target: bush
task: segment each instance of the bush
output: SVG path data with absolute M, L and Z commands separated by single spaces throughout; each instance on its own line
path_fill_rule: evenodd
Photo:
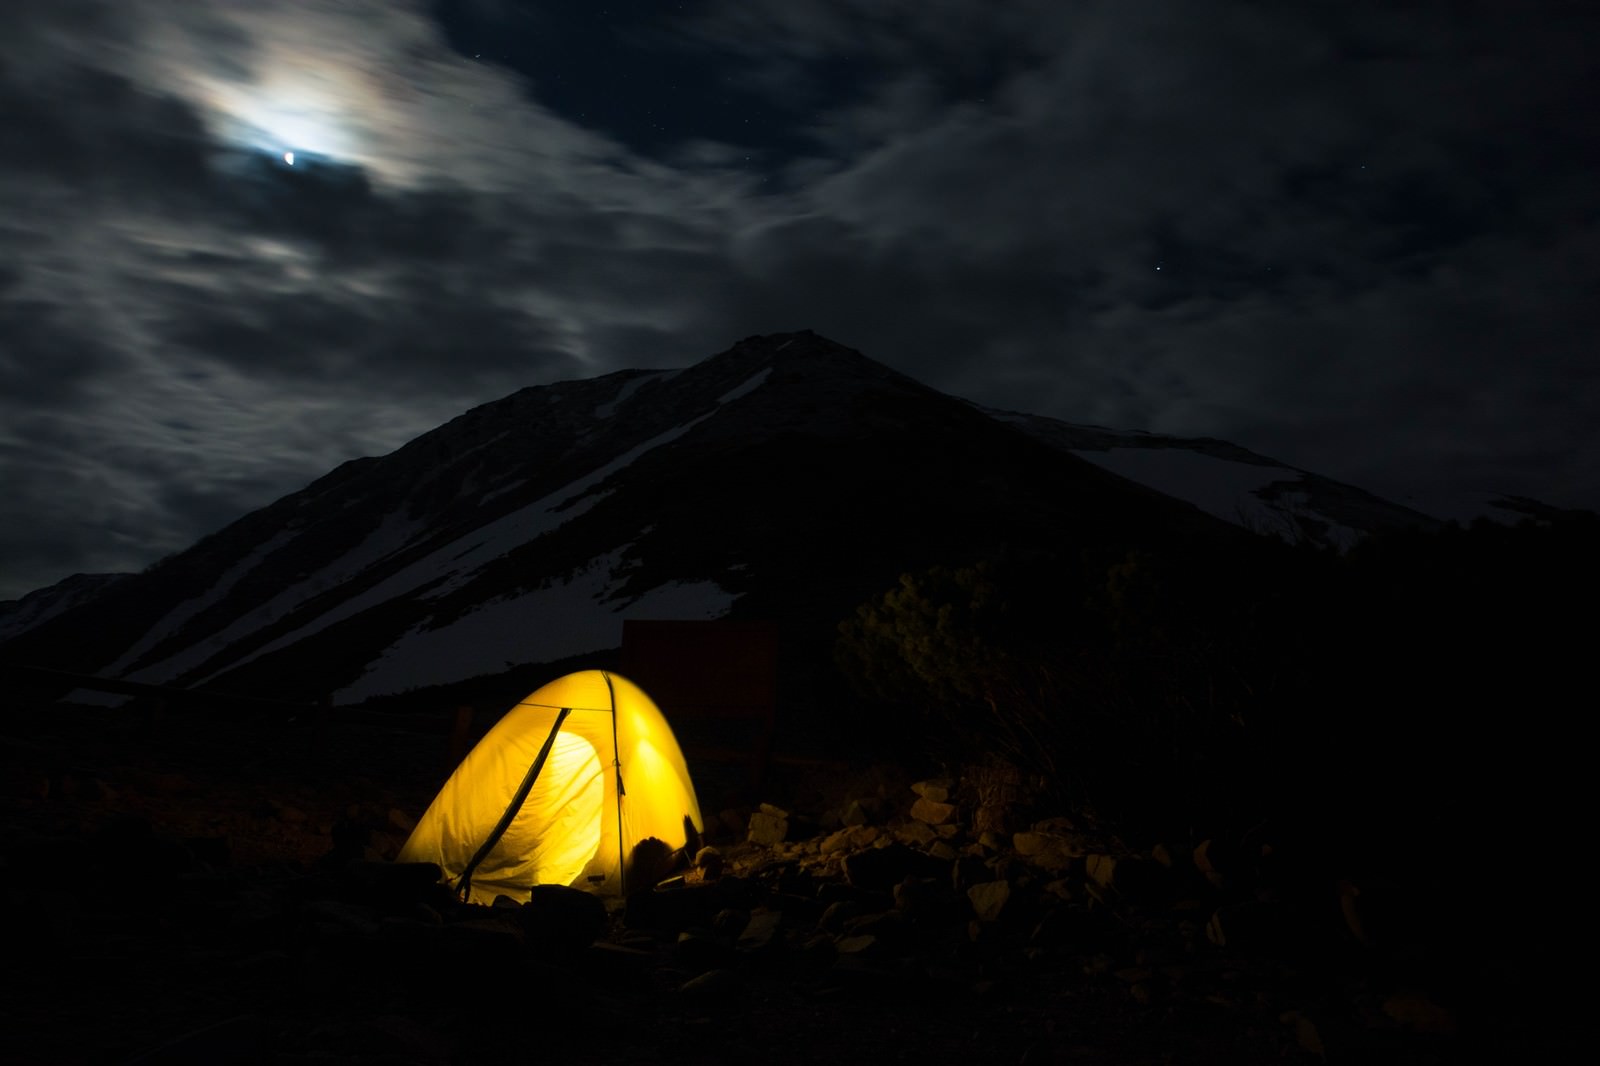
M 1593 516 L 1574 515 L 1540 525 L 1459 527 L 1370 538 L 1345 556 L 1263 542 L 1238 547 L 1126 552 L 1094 559 L 1015 554 L 909 575 L 840 624 L 836 659 L 857 686 L 924 732 L 934 753 L 969 762 L 974 752 L 994 753 L 1032 775 L 1061 803 L 1090 808 L 1135 836 L 1237 832 L 1263 821 L 1292 828 L 1332 850 L 1409 852 L 1471 847 L 1471 836 L 1563 809 L 1577 773 L 1570 734 L 1591 627 L 1574 625 L 1596 602 L 1600 528 Z

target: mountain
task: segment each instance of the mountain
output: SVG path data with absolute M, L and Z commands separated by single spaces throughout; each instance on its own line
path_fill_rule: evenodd
M 39 625 L 64 612 L 95 597 L 108 585 L 130 575 L 119 573 L 80 574 L 73 575 L 55 584 L 29 593 L 18 600 L 0 602 L 0 642 Z
M 901 572 L 981 557 L 1006 546 L 1066 551 L 1247 536 L 1239 525 L 1333 544 L 1385 525 L 1431 523 L 1426 516 L 1224 443 L 1124 433 L 985 409 L 933 390 L 832 341 L 805 332 L 752 337 L 686 370 L 620 372 L 526 389 L 474 409 L 381 458 L 356 459 L 139 574 L 83 585 L 81 596 L 33 594 L 52 609 L 1 615 L 0 659 L 135 681 L 347 703 L 615 649 L 624 618 L 772 618 L 820 644 L 857 603 L 890 587 Z
M 1281 462 L 1215 438 L 1185 438 L 1067 423 L 1039 416 L 993 410 L 992 414 L 1045 442 L 1121 476 L 1190 503 L 1209 514 L 1260 533 L 1344 550 L 1371 532 L 1409 526 L 1431 527 L 1441 524 L 1435 516 L 1385 500 L 1366 491 Z

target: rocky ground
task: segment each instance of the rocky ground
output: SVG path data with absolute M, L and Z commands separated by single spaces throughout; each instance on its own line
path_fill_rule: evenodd
M 1562 978 L 1522 953 L 1487 951 L 1481 930 L 1460 929 L 1461 951 L 1415 935 L 1375 884 L 1303 882 L 1268 844 L 1208 841 L 1135 851 L 1078 817 L 1025 815 L 983 774 L 908 782 L 881 768 L 783 789 L 775 804 L 708 812 L 707 848 L 660 886 L 613 903 L 552 886 L 523 906 L 472 907 L 453 902 L 428 868 L 388 862 L 448 767 L 441 737 L 362 720 L 294 729 L 83 714 L 17 717 L 3 739 L 3 855 L 9 947 L 3 1006 L 6 1060 L 17 1063 L 448 1063 L 474 1061 L 719 1062 L 1231 1063 L 1565 1061 L 1576 1055 L 1545 992 Z

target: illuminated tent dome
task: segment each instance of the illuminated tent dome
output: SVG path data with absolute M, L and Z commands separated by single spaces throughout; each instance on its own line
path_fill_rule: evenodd
M 398 861 L 438 863 L 449 883 L 470 902 L 489 903 L 501 895 L 525 902 L 534 884 L 572 885 L 614 895 L 625 891 L 623 862 L 636 843 L 652 836 L 677 849 L 686 845 L 685 817 L 699 830 L 703 823 L 683 755 L 661 712 L 641 689 L 615 673 L 593 670 L 568 675 L 545 685 L 516 705 L 482 738 L 445 783 L 401 850 Z

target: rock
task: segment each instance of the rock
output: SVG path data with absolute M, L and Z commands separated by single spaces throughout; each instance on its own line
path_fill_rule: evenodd
M 299 808 L 286 804 L 276 806 L 275 815 L 278 820 L 286 824 L 295 825 L 304 824 L 308 819 L 307 813 Z
M 944 804 L 948 802 L 953 782 L 946 778 L 940 778 L 916 782 L 910 786 L 912 792 L 922 798 L 938 804 Z
M 737 938 L 749 924 L 752 913 L 734 908 L 724 908 L 713 917 L 711 924 L 711 930 L 717 935 L 731 940 Z
M 370 908 L 335 900 L 313 900 L 303 907 L 302 914 L 318 926 L 326 930 L 350 933 L 363 937 L 373 937 L 378 933 L 380 926 L 378 915 Z
M 759 911 L 751 915 L 743 930 L 738 937 L 736 944 L 739 950 L 746 952 L 759 952 L 769 947 L 773 942 L 781 926 L 783 915 L 782 911 Z
M 914 846 L 924 846 L 939 838 L 932 827 L 921 821 L 911 821 L 895 828 L 894 833 L 896 839 Z
M 1193 851 L 1192 858 L 1195 866 L 1215 888 L 1221 890 L 1226 888 L 1229 880 L 1231 857 L 1224 846 L 1211 839 L 1203 840 Z
M 1457 1022 L 1454 1014 L 1425 995 L 1414 992 L 1401 992 L 1390 995 L 1383 1001 L 1382 1008 L 1384 1014 L 1407 1029 L 1414 1032 L 1437 1036 L 1455 1036 L 1458 1030 Z
M 602 986 L 621 987 L 648 993 L 655 968 L 656 957 L 652 938 L 649 950 L 599 940 L 585 951 L 583 961 L 585 974 L 597 980 Z
M 953 805 L 923 796 L 914 803 L 910 811 L 911 816 L 919 821 L 935 826 L 947 824 L 954 818 L 956 809 Z
M 693 864 L 702 881 L 714 881 L 721 877 L 724 866 L 724 860 L 721 852 L 713 847 L 707 846 L 699 849 L 694 857 Z
M 709 970 L 687 981 L 678 988 L 679 995 L 696 999 L 731 999 L 739 990 L 739 980 L 736 973 L 730 969 L 719 968 Z
M 716 882 L 703 885 L 690 885 L 668 890 L 649 889 L 631 892 L 627 897 L 623 924 L 632 929 L 680 930 L 692 926 L 707 926 L 718 912 L 731 903 L 730 887 L 737 879 L 726 876 Z
M 855 850 L 869 846 L 879 838 L 879 832 L 874 827 L 863 826 L 848 826 L 833 833 L 818 843 L 818 852 L 824 856 L 844 851 Z
M 818 848 L 820 855 L 830 855 L 840 851 L 850 849 L 851 834 L 848 828 L 842 828 L 831 833 L 820 842 Z
M 228 838 L 223 836 L 208 836 L 204 837 L 186 837 L 182 845 L 199 860 L 214 870 L 227 869 L 232 863 L 232 851 Z
M 249 1050 L 253 1051 L 269 1044 L 273 1038 L 272 1026 L 267 1019 L 253 1014 L 244 1014 L 188 1031 L 168 1040 L 129 1061 L 156 1063 L 195 1063 L 236 1061 Z
M 1137 904 L 1152 906 L 1164 904 L 1170 901 L 1173 893 L 1173 875 L 1170 869 L 1154 861 L 1135 857 L 1127 857 L 1117 863 L 1113 872 L 1115 889 L 1126 899 Z
M 1062 815 L 1058 815 L 1045 818 L 1035 822 L 1031 828 L 1035 831 L 1062 834 L 1075 834 L 1079 832 L 1078 823 L 1072 818 Z
M 1087 853 L 1077 837 L 1050 831 L 1035 830 L 1013 834 L 1012 845 L 1016 852 L 1033 864 L 1045 870 L 1058 873 L 1066 870 L 1076 861 Z
M 1117 858 L 1106 854 L 1092 853 L 1085 856 L 1085 869 L 1088 877 L 1103 889 L 1109 889 L 1114 886 L 1118 864 Z
M 952 866 L 952 888 L 962 892 L 973 885 L 994 879 L 992 868 L 982 859 L 976 856 L 960 856 Z
M 766 846 L 776 845 L 786 840 L 788 833 L 788 818 L 787 813 L 763 803 L 761 810 L 751 813 L 745 838 L 751 843 Z
M 1128 986 L 1128 994 L 1137 1003 L 1147 1006 L 1160 999 L 1163 986 L 1152 980 L 1141 980 Z
M 344 875 L 360 895 L 377 903 L 424 902 L 434 898 L 442 877 L 442 869 L 432 862 L 406 863 L 360 860 L 351 860 L 342 867 Z
M 841 956 L 858 956 L 873 952 L 878 946 L 878 938 L 870 934 L 859 934 L 840 938 L 834 943 L 835 951 Z
M 974 913 L 980 922 L 992 922 L 998 920 L 1010 898 L 1012 885 L 1007 881 L 1002 880 L 979 883 L 967 888 L 967 895 L 972 904 Z
M 1297 1042 L 1303 1050 L 1319 1059 L 1326 1059 L 1326 1049 L 1317 1026 L 1313 1020 L 1299 1011 L 1286 1011 L 1279 1016 L 1279 1021 L 1290 1027 Z
M 556 953 L 573 953 L 586 948 L 605 934 L 608 922 L 605 904 L 599 897 L 575 888 L 553 884 L 532 886 L 529 900 L 519 908 L 518 918 L 530 945 L 540 950 Z
M 511 921 L 485 917 L 448 923 L 439 930 L 446 942 L 476 958 L 506 957 L 521 954 L 525 941 L 521 928 Z
M 672 965 L 696 973 L 702 973 L 734 964 L 734 950 L 720 939 L 693 930 L 680 933 L 671 953 Z
M 862 904 L 854 900 L 839 900 L 828 905 L 818 922 L 819 927 L 828 932 L 837 934 L 842 932 L 850 920 L 860 916 L 863 911 Z
M 888 892 L 908 877 L 945 877 L 948 872 L 948 864 L 899 843 L 884 847 L 869 849 L 846 856 L 842 864 L 846 879 L 852 887 L 870 890 Z
M 952 862 L 958 858 L 959 853 L 950 845 L 941 839 L 929 845 L 927 851 L 930 856 L 946 862 Z
M 714 825 L 708 823 L 707 830 L 708 834 L 714 832 L 718 839 L 728 841 L 737 840 L 747 827 L 747 818 L 742 811 L 728 807 L 717 814 Z
M 909 918 L 921 918 L 935 911 L 941 895 L 948 895 L 949 889 L 933 878 L 909 878 L 894 887 L 893 899 L 895 910 Z
M 1207 938 L 1219 947 L 1243 950 L 1270 950 L 1284 947 L 1285 934 L 1282 907 L 1271 903 L 1251 900 L 1218 908 L 1212 915 L 1206 926 Z
M 389 808 L 386 815 L 387 825 L 403 834 L 409 835 L 415 828 L 417 820 L 398 808 Z
M 118 796 L 117 791 L 104 781 L 91 775 L 62 776 L 62 791 L 73 798 L 92 803 L 114 803 Z
M 903 939 L 905 927 L 905 916 L 898 911 L 884 911 L 882 912 L 862 914 L 846 923 L 846 933 L 853 936 L 866 935 L 872 936 L 881 944 L 891 944 Z
M 851 800 L 843 809 L 840 815 L 840 822 L 847 827 L 865 826 L 870 819 L 867 812 L 859 800 Z

